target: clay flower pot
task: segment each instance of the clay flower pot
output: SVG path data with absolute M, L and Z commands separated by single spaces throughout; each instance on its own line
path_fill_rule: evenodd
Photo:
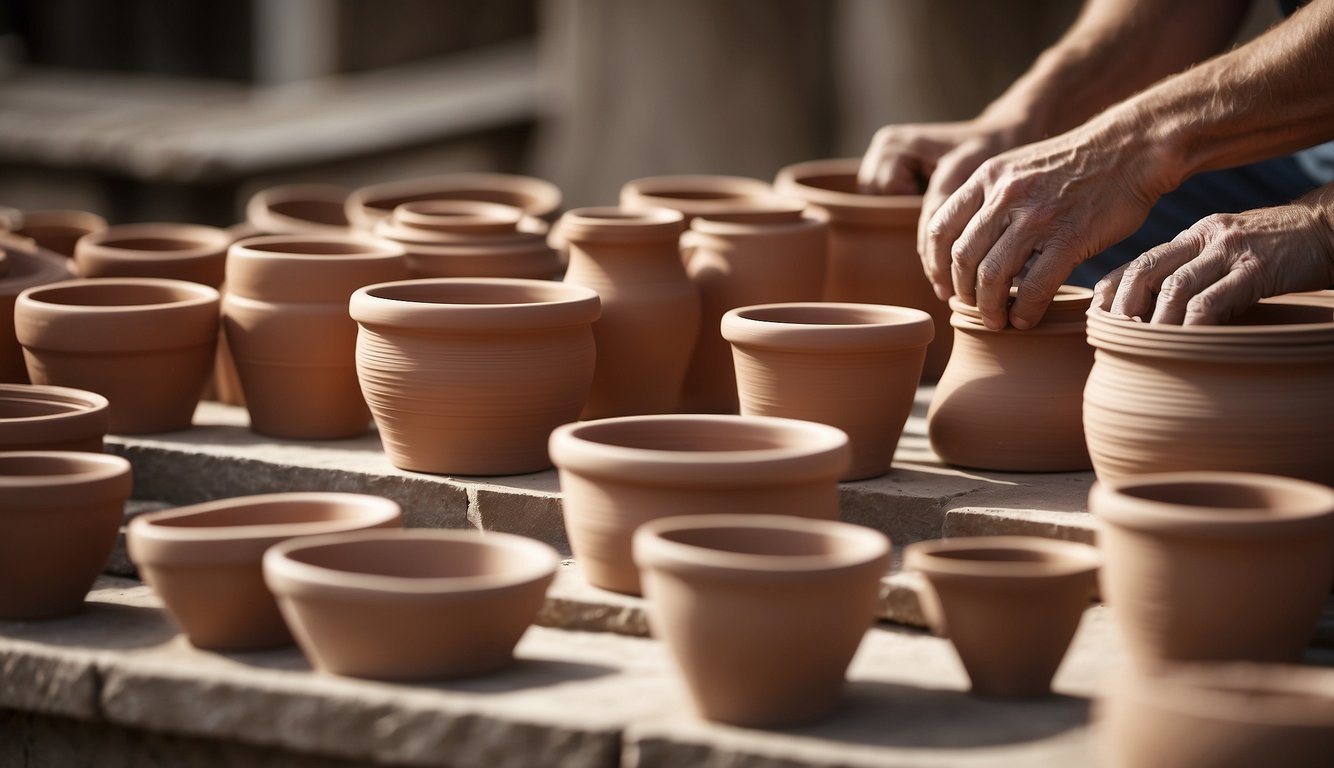
M 764 513 L 833 520 L 839 516 L 837 479 L 846 471 L 851 456 L 846 433 L 822 424 L 779 418 L 714 415 L 659 415 L 609 419 L 564 425 L 551 434 L 550 455 L 559 472 L 566 529 L 573 553 L 588 581 L 595 586 L 623 593 L 640 594 L 639 577 L 631 558 L 631 535 L 643 522 L 688 512 L 701 514 Z
M 348 300 L 362 286 L 408 277 L 402 249 L 393 243 L 359 234 L 340 235 L 286 235 L 251 238 L 234 243 L 229 254 L 227 293 L 223 302 L 223 325 L 238 374 L 254 432 L 288 439 L 331 439 L 355 437 L 367 432 L 371 418 L 357 382 L 355 350 L 357 326 L 348 315 Z
M 1224 470 L 1286 475 L 1334 485 L 1334 443 L 1329 429 L 1334 419 L 1334 305 L 1272 302 L 1259 304 L 1226 326 L 1178 326 L 1135 322 L 1095 309 L 1088 312 L 1088 342 L 1098 350 L 1084 395 L 1084 426 L 1093 466 L 1100 479 L 1127 477 L 1148 472 L 1204 470 Z
M 916 247 L 916 229 L 923 199 L 915 195 L 880 195 L 859 193 L 856 180 L 859 158 L 807 161 L 782 168 L 775 181 L 777 193 L 803 199 L 830 222 L 829 250 L 823 299 L 834 302 L 877 303 L 921 309 L 931 314 L 937 326 L 934 341 L 928 350 L 923 379 L 934 382 L 941 375 L 949 358 L 953 339 L 947 328 L 951 311 L 946 303 L 937 299 L 924 273 Z
M 214 227 L 191 224 L 144 223 L 112 226 L 81 238 L 75 249 L 74 258 L 76 271 L 84 278 L 117 277 L 154 277 L 190 281 L 217 288 L 223 281 L 230 237 L 225 231 Z
M 680 258 L 678 240 L 683 227 L 681 213 L 663 208 L 636 213 L 613 208 L 584 208 L 568 211 L 559 224 L 569 246 L 569 265 L 563 281 L 596 290 L 602 302 L 602 315 L 593 327 L 598 349 L 596 373 L 582 417 L 588 419 L 640 414 L 668 413 L 676 409 L 700 320 L 700 303 L 697 289 L 688 279 Z
M 127 549 L 145 581 L 152 586 L 194 646 L 214 651 L 242 651 L 288 645 L 293 640 L 264 581 L 261 560 L 267 548 L 289 539 L 373 528 L 401 528 L 402 520 L 399 504 L 381 497 L 343 493 L 279 493 L 232 498 L 142 515 L 132 520 L 127 530 Z
M 545 234 L 520 230 L 524 215 L 521 210 L 512 206 L 459 200 L 436 200 L 406 203 L 397 207 L 390 218 L 377 223 L 372 230 L 376 235 L 400 244 L 406 251 L 409 270 L 414 278 L 443 277 L 498 277 L 540 279 L 552 279 L 561 271 L 562 264 L 558 253 L 548 245 Z
M 1095 547 L 1080 543 L 1025 536 L 988 536 L 926 541 L 910 544 L 904 551 L 904 568 L 921 571 L 928 586 L 922 607 L 934 632 L 949 638 L 970 677 L 973 694 L 996 697 L 1035 697 L 1049 695 L 1051 682 L 1093 596 L 1100 559 Z
M 429 200 L 459 200 L 495 203 L 521 208 L 529 218 L 524 227 L 532 231 L 545 228 L 537 226 L 537 222 L 550 223 L 558 217 L 561 203 L 561 191 L 550 182 L 530 177 L 499 173 L 456 173 L 377 184 L 355 190 L 347 199 L 346 214 L 353 226 L 370 231 L 377 222 L 389 218 L 393 210 L 401 204 Z
M 595 352 L 592 325 L 599 313 L 599 296 L 592 290 L 550 281 L 507 279 L 434 279 L 405 281 L 368 286 L 356 292 L 350 301 L 350 314 L 360 326 L 356 347 L 357 373 L 390 461 L 399 468 L 425 472 L 472 475 L 505 475 L 539 471 L 551 466 L 546 451 L 546 439 L 556 426 L 577 419 L 593 377 Z
M 15 384 L 0 384 L 0 451 L 82 451 L 100 453 L 103 449 L 103 438 L 109 427 L 109 403 L 105 397 L 92 392 L 61 387 Z
M 45 619 L 76 613 L 115 546 L 125 504 L 132 487 L 130 462 L 116 456 L 76 452 L 0 452 L 0 581 L 9 586 L 0 593 L 0 619 Z
M 665 208 L 681 212 L 688 226 L 695 217 L 733 214 L 749 210 L 757 203 L 762 203 L 775 195 L 772 185 L 760 180 L 744 177 L 720 175 L 668 175 L 636 179 L 623 184 L 620 193 L 620 205 L 623 210 L 641 212 L 654 208 Z
M 215 289 L 192 282 L 146 278 L 108 278 L 70 281 L 28 289 L 18 296 L 15 308 L 16 334 L 24 349 L 32 382 L 90 390 L 110 400 L 110 431 L 119 434 L 155 433 L 188 428 L 213 362 L 218 335 L 219 295 Z
M 24 211 L 20 226 L 12 231 L 16 234 L 30 238 L 40 247 L 66 257 L 73 257 L 75 250 L 75 243 L 85 235 L 106 229 L 108 225 L 104 218 L 91 212 L 71 210 Z
M 1183 665 L 1156 675 L 1119 675 L 1097 711 L 1098 748 L 1110 768 L 1253 768 L 1325 768 L 1334 754 L 1334 671 L 1309 666 L 1234 664 Z
M 1223 660 L 1296 661 L 1310 639 L 1328 595 L 1334 564 L 1334 489 L 1290 478 L 1234 473 L 1196 472 L 1149 475 L 1098 482 L 1090 492 L 1089 506 L 1103 524 L 1098 540 L 1107 560 L 1102 593 L 1111 607 L 1133 660 L 1142 668 L 1153 668 L 1165 661 Z
M 286 542 L 271 549 L 264 557 L 264 574 L 299 645 L 317 669 L 333 674 L 388 680 L 457 678 L 487 673 L 511 664 L 514 648 L 543 605 L 545 593 L 559 564 L 559 555 L 550 546 L 524 537 L 493 532 L 414 530 L 341 534 Z
M 329 234 L 334 235 L 349 234 L 349 224 L 344 207 L 351 190 L 340 186 L 323 184 L 287 184 L 268 188 L 256 193 L 248 200 L 246 208 L 246 221 L 250 226 L 246 236 L 261 235 Z
M 656 520 L 644 525 L 634 534 L 634 559 L 641 570 L 653 634 L 665 642 L 687 685 L 697 711 L 706 720 L 751 727 L 784 727 L 823 718 L 836 704 L 848 665 L 875 617 L 880 580 L 890 567 L 890 540 L 878 531 L 845 523 L 770 515 L 694 515 Z
M 749 306 L 728 311 L 721 320 L 722 335 L 733 346 L 742 414 L 746 415 L 777 416 L 819 422 L 840 428 L 849 435 L 853 461 L 841 480 L 856 480 L 888 473 L 895 450 L 915 398 L 927 347 L 935 330 L 931 317 L 921 310 L 881 305 L 829 303 L 792 303 Z
M 29 380 L 22 350 L 15 335 L 14 320 L 14 306 L 18 294 L 31 287 L 67 280 L 73 276 L 68 261 L 31 246 L 29 242 L 6 235 L 0 235 L 0 251 L 5 254 L 8 267 L 5 274 L 0 275 L 0 382 L 25 383 Z
M 1026 332 L 1008 328 L 998 331 L 985 328 L 977 309 L 952 296 L 950 303 L 955 340 L 951 359 L 938 384 L 928 414 L 928 434 L 933 450 L 944 462 L 960 466 L 1003 471 L 1048 472 L 1085 470 L 1091 467 L 1082 424 L 1083 389 L 1094 357 L 1084 338 L 1085 317 L 1092 295 L 1089 289 L 1063 286 L 1040 323 Z

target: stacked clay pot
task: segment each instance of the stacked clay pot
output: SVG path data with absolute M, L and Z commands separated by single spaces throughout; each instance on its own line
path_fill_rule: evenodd
M 12 230 L 15 234 L 32 239 L 39 247 L 66 257 L 73 257 L 77 241 L 86 235 L 104 230 L 108 225 L 104 218 L 91 212 L 72 210 L 48 210 L 23 212 L 20 226 Z
M 17 296 L 28 288 L 66 280 L 72 277 L 69 262 L 47 251 L 37 249 L 29 241 L 6 235 L 0 235 L 0 253 L 4 253 L 5 271 L 0 276 L 0 382 L 15 383 L 27 383 L 29 379 L 22 350 L 15 335 L 14 309 Z
M 536 178 L 500 173 L 455 173 L 422 178 L 377 184 L 356 189 L 346 200 L 346 216 L 353 226 L 369 231 L 380 221 L 390 218 L 394 209 L 405 203 L 432 200 L 459 200 L 495 203 L 521 208 L 527 216 L 523 229 L 545 233 L 546 225 L 558 218 L 561 202 L 561 192 L 553 184 Z
M 520 230 L 524 214 L 516 207 L 492 203 L 458 200 L 428 200 L 401 204 L 395 209 L 389 218 L 378 222 L 372 230 L 376 235 L 400 244 L 405 249 L 410 274 L 416 278 L 447 277 L 485 277 L 554 279 L 563 266 L 558 253 L 548 245 L 545 234 Z
M 230 238 L 224 230 L 201 225 L 162 223 L 143 223 L 111 226 L 81 238 L 75 248 L 74 257 L 76 271 L 84 278 L 117 277 L 153 277 L 190 281 L 217 288 L 223 281 Z
M 977 309 L 954 297 L 950 301 L 955 342 L 951 359 L 938 385 L 928 413 L 928 433 L 933 450 L 945 463 L 981 469 L 1039 472 L 1086 470 L 1090 465 L 1082 424 L 1083 388 L 1094 360 L 1084 338 L 1085 313 L 1092 298 L 1089 289 L 1062 286 L 1043 318 L 1034 328 L 1024 331 L 1008 328 L 997 331 L 986 328 Z
M 774 195 L 773 187 L 764 181 L 745 177 L 718 175 L 668 175 L 636 179 L 626 183 L 621 187 L 619 200 L 621 208 L 628 211 L 645 211 L 652 208 L 665 208 L 682 212 L 687 226 L 697 217 L 708 217 L 733 214 L 750 210 L 757 204 L 766 204 Z
M 246 205 L 246 236 L 268 235 L 323 234 L 336 235 L 347 234 L 350 226 L 345 209 L 350 190 L 340 186 L 324 184 L 290 184 L 267 188 L 251 196 Z
M 93 392 L 63 387 L 19 384 L 0 384 L 0 451 L 73 451 L 102 452 L 103 439 L 109 428 L 109 403 L 106 398 Z

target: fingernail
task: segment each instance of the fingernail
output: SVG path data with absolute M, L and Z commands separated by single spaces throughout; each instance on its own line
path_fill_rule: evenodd
M 1019 330 L 1028 330 L 1033 327 L 1033 323 L 1024 318 L 1018 317 L 1012 317 L 1010 320 L 1010 325 Z

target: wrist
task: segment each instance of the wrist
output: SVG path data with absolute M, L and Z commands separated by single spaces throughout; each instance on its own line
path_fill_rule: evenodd
M 1300 199 L 1297 204 L 1306 207 L 1312 217 L 1318 242 L 1322 245 L 1325 258 L 1324 263 L 1328 269 L 1327 282 L 1328 287 L 1334 287 L 1334 182 L 1317 188 Z

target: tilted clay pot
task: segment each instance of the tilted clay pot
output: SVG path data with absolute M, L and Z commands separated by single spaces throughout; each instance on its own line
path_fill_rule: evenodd
M 750 210 L 757 202 L 763 203 L 775 195 L 773 187 L 766 182 L 752 178 L 722 175 L 667 175 L 636 179 L 625 183 L 621 188 L 619 201 L 622 210 L 642 212 L 652 208 L 665 208 L 681 212 L 688 226 L 694 218 L 701 216 L 726 215 Z
M 870 304 L 816 303 L 789 303 L 750 306 L 731 310 L 722 317 L 721 329 L 734 351 L 741 411 L 745 415 L 776 416 L 814 421 L 838 427 L 848 434 L 852 450 L 852 464 L 841 479 L 854 481 L 887 473 L 917 390 L 926 349 L 935 330 L 931 317 L 921 310 Z
M 1084 426 L 1093 465 L 1100 479 L 1127 477 L 1147 472 L 1203 470 L 1224 470 L 1286 475 L 1334 485 L 1334 397 L 1334 305 L 1274 302 L 1261 303 L 1227 325 L 1183 326 L 1135 322 L 1093 308 L 1088 315 L 1088 341 L 1098 351 L 1084 394 Z
M 76 272 L 84 278 L 117 277 L 154 277 L 190 281 L 217 288 L 223 281 L 230 237 L 224 230 L 203 225 L 162 223 L 143 223 L 112 226 L 81 238 L 75 248 L 74 259 Z
M 578 418 L 593 377 L 595 352 L 592 325 L 599 315 L 599 296 L 590 289 L 549 281 L 480 278 L 414 280 L 368 286 L 351 297 L 350 315 L 361 326 L 356 344 L 357 373 L 390 461 L 399 468 L 425 472 L 472 475 L 505 475 L 539 471 L 550 466 L 545 444 L 553 428 Z
M 25 383 L 29 380 L 22 350 L 15 335 L 14 320 L 14 305 L 18 294 L 31 287 L 67 280 L 72 277 L 69 262 L 44 250 L 39 250 L 28 241 L 0 233 L 0 251 L 5 254 L 8 267 L 5 274 L 0 276 L 0 382 L 13 383 Z
M 455 173 L 379 184 L 358 188 L 347 199 L 346 214 L 353 226 L 370 231 L 377 222 L 389 218 L 393 210 L 404 203 L 432 200 L 459 200 L 496 203 L 521 208 L 529 218 L 524 228 L 533 231 L 546 228 L 537 226 L 537 222 L 553 222 L 560 213 L 561 191 L 549 182 L 531 177 L 499 173 Z
M 373 230 L 376 235 L 394 241 L 405 248 L 410 274 L 416 278 L 443 277 L 495 277 L 541 279 L 554 279 L 563 267 L 557 251 L 549 246 L 545 234 L 519 230 L 524 214 L 519 208 L 499 204 L 454 200 L 408 202 L 397 207 L 390 218 L 377 223 Z
M 30 238 L 40 247 L 66 257 L 73 257 L 77 241 L 85 235 L 107 229 L 108 223 L 104 218 L 91 212 L 72 210 L 48 210 L 23 212 L 21 226 L 13 230 L 15 234 Z
M 367 285 L 408 277 L 402 249 L 395 244 L 360 234 L 340 235 L 288 235 L 256 237 L 234 243 L 229 254 L 227 293 L 223 302 L 223 325 L 238 374 L 254 432 L 288 439 L 331 439 L 355 437 L 369 430 L 370 416 L 356 377 L 356 324 L 348 315 L 348 301 L 354 292 Z
M 0 451 L 73 451 L 102 452 L 103 438 L 109 427 L 109 401 L 97 393 L 63 387 L 17 384 L 0 384 Z
M 602 315 L 593 328 L 597 344 L 596 374 L 582 417 L 587 419 L 639 414 L 669 413 L 676 409 L 699 325 L 700 302 L 698 292 L 685 273 L 679 254 L 678 239 L 683 227 L 681 213 L 660 208 L 634 214 L 614 208 L 583 208 L 570 211 L 561 220 L 561 231 L 569 245 L 570 259 L 564 282 L 594 289 L 602 300 Z
M 631 536 L 642 523 L 687 512 L 700 514 L 763 513 L 833 520 L 839 515 L 837 478 L 845 472 L 851 459 L 847 436 L 841 430 L 821 424 L 780 418 L 715 415 L 657 415 L 607 419 L 561 426 L 550 435 L 550 455 L 559 470 L 565 524 L 572 551 L 588 581 L 595 586 L 632 595 L 641 592 L 638 574 L 631 558 Z
M 267 188 L 251 196 L 246 205 L 246 221 L 250 226 L 245 236 L 261 235 L 326 234 L 336 235 L 349 234 L 350 225 L 344 208 L 351 190 L 341 186 L 324 184 L 289 184 Z
M 76 613 L 114 548 L 132 483 L 130 462 L 116 456 L 77 452 L 0 452 L 0 581 L 9 586 L 0 592 L 0 619 L 43 619 Z
M 823 297 L 825 301 L 886 304 L 922 309 L 932 315 L 936 325 L 935 339 L 928 351 L 923 378 L 931 382 L 939 378 L 949 358 L 953 337 L 948 331 L 950 308 L 936 297 L 924 272 L 916 247 L 916 231 L 923 198 L 915 195 L 879 195 L 859 193 L 856 178 L 860 159 L 811 160 L 782 168 L 774 183 L 779 194 L 800 198 L 812 205 L 814 211 L 829 218 L 829 251 Z
M 783 727 L 811 721 L 827 715 L 837 702 L 847 668 L 876 614 L 880 580 L 890 567 L 890 540 L 877 530 L 839 522 L 772 515 L 691 515 L 648 522 L 633 535 L 634 558 L 641 571 L 653 634 L 665 642 L 684 678 L 697 711 L 704 719 L 748 727 Z
M 904 568 L 921 571 L 929 588 L 923 596 L 923 610 L 934 632 L 950 639 L 971 680 L 973 694 L 996 697 L 1035 697 L 1050 694 L 1050 684 L 1093 597 L 1100 560 L 1097 549 L 1081 543 L 1026 536 L 985 536 L 915 542 L 904 550 Z
M 1099 541 L 1106 558 L 1102 591 L 1126 640 L 1130 656 L 1141 668 L 1152 669 L 1166 661 L 1224 660 L 1295 661 L 1300 657 L 1321 615 L 1334 571 L 1334 489 L 1290 478 L 1238 473 L 1193 472 L 1153 474 L 1098 482 L 1090 492 L 1089 507 L 1102 523 Z
M 546 590 L 560 562 L 556 550 L 536 540 L 496 532 L 412 530 L 350 533 L 286 542 L 271 549 L 264 557 L 264 574 L 300 647 L 318 670 L 338 675 L 393 680 L 457 678 L 488 673 L 512 663 L 513 650 L 542 607 Z
M 130 521 L 126 542 L 129 555 L 194 646 L 215 651 L 244 651 L 288 645 L 293 640 L 273 598 L 264 582 L 261 560 L 267 549 L 288 539 L 372 528 L 401 528 L 402 516 L 398 503 L 376 496 L 342 493 L 278 493 L 225 499 L 143 515 Z
M 928 434 L 933 451 L 947 464 L 991 470 L 1045 472 L 1086 470 L 1091 467 L 1082 424 L 1083 389 L 1094 357 L 1084 338 L 1085 313 L 1092 298 L 1090 289 L 1062 286 L 1039 324 L 1025 331 L 1008 328 L 998 331 L 985 328 L 978 310 L 953 296 L 949 304 L 954 311 L 951 321 L 955 338 L 952 356 L 936 390 L 928 415 Z
M 110 431 L 119 434 L 155 433 L 188 428 L 212 366 L 218 336 L 219 294 L 215 289 L 192 282 L 147 278 L 107 278 L 70 281 L 28 289 L 18 296 L 15 308 L 16 335 L 23 348 L 32 382 L 90 390 L 110 400 Z

